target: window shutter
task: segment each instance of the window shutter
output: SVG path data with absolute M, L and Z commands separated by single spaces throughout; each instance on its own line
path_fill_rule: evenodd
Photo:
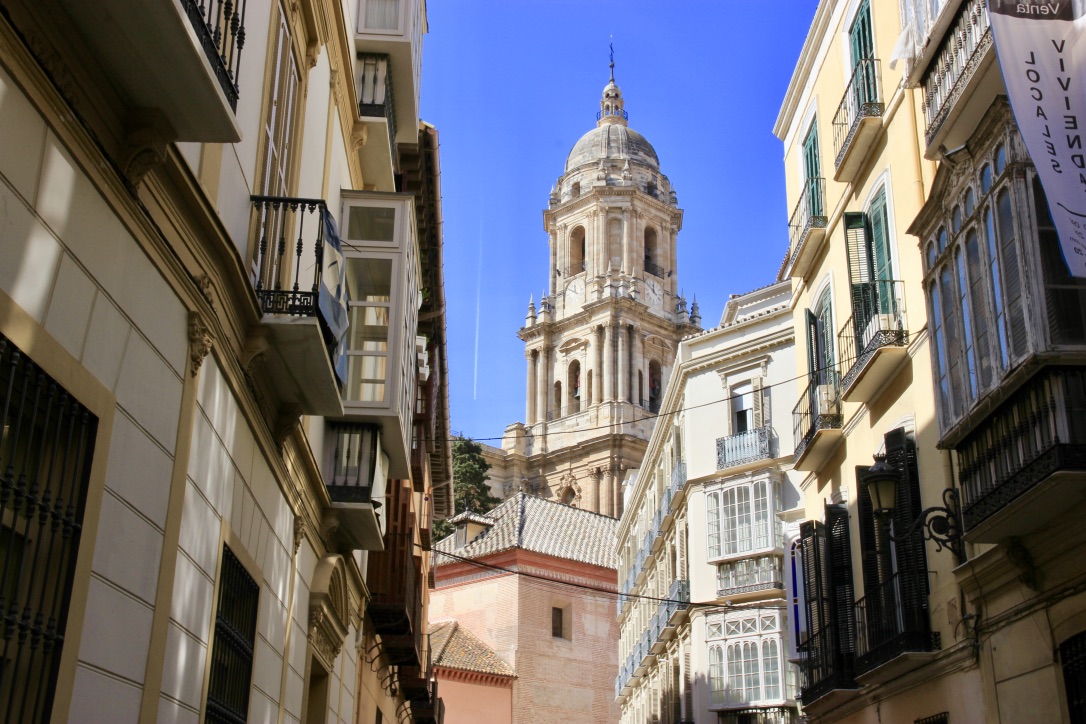
M 755 429 L 760 428 L 766 425 L 764 410 L 764 398 L 765 394 L 764 383 L 764 378 L 759 376 L 752 379 L 753 416 L 752 425 Z
M 829 585 L 837 637 L 837 651 L 842 655 L 841 672 L 845 673 L 846 666 L 851 676 L 851 658 L 855 648 L 855 632 L 853 618 L 853 607 L 855 600 L 852 576 L 851 553 L 847 506 L 843 504 L 833 504 L 825 507 L 829 568 Z
M 874 275 L 874 263 L 869 232 L 870 226 L 867 214 L 847 211 L 844 216 L 846 251 L 850 285 L 850 302 L 853 320 L 853 331 L 856 339 L 861 340 L 865 327 L 875 306 L 873 281 Z
M 876 526 L 880 524 L 874 517 L 873 506 L 865 482 L 867 466 L 857 466 L 855 470 L 858 493 L 858 503 L 857 507 L 860 536 L 861 563 L 865 596 L 869 607 L 874 605 L 872 596 L 874 591 L 893 574 L 888 545 L 880 549 Z
M 801 663 L 807 686 L 812 686 L 824 678 L 832 659 L 831 632 L 829 628 L 830 604 L 826 587 L 825 528 L 820 521 L 805 521 L 800 524 L 799 549 L 804 598 L 803 604 L 806 615 L 808 636 L 801 651 Z
M 897 493 L 896 505 L 893 517 L 895 530 L 906 531 L 923 510 L 919 482 L 916 447 L 903 428 L 898 428 L 885 434 L 886 462 L 901 473 Z M 925 548 L 922 536 L 914 535 L 894 543 L 900 575 L 902 604 L 906 612 L 925 612 L 927 608 L 928 583 Z M 928 618 L 925 613 L 919 617 L 927 626 Z
M 806 313 L 808 356 L 808 361 L 809 379 L 813 381 L 820 379 L 820 363 L 818 351 L 819 347 L 818 342 L 818 321 L 816 316 L 808 309 Z

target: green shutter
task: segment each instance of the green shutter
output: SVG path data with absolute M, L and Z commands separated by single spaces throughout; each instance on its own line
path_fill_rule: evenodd
M 803 158 L 807 189 L 808 217 L 822 216 L 821 176 L 817 132 L 817 126 L 813 124 L 804 142 L 803 149 Z

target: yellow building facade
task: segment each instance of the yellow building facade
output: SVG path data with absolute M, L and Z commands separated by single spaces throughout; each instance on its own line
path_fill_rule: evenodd
M 940 449 L 930 352 L 932 332 L 925 303 L 922 258 L 908 228 L 925 204 L 937 167 L 923 156 L 919 134 L 924 125 L 922 94 L 905 83 L 904 64 L 891 61 L 905 25 L 895 3 L 820 2 L 773 132 L 784 142 L 790 243 L 780 278 L 790 278 L 800 378 L 794 389 L 795 464 L 807 514 L 793 558 L 802 571 L 791 597 L 799 628 L 803 713 L 815 721 L 976 721 L 982 689 L 969 611 L 954 573 L 961 550 L 923 537 L 912 523 L 926 507 L 945 505 L 944 491 L 954 487 L 952 455 Z M 896 482 L 895 506 L 871 497 L 867 483 L 881 473 Z

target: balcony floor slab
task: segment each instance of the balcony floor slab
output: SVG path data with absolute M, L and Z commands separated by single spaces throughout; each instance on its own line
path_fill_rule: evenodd
M 849 402 L 868 402 L 876 398 L 887 383 L 897 374 L 908 358 L 908 350 L 905 346 L 887 345 L 875 350 L 848 384 L 842 388 L 842 400 Z

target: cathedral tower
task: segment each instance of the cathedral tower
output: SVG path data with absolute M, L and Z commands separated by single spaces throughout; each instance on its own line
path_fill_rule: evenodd
M 492 482 L 506 495 L 522 490 L 617 518 L 622 510 L 622 479 L 627 470 L 640 466 L 680 338 L 701 328 L 696 302 L 689 311 L 678 287 L 676 247 L 683 216 L 668 178 L 661 173 L 657 153 L 644 137 L 629 127 L 621 89 L 615 84 L 612 64 L 611 78 L 602 93 L 596 126 L 574 144 L 543 214 L 550 250 L 547 289 L 537 304 L 530 300 L 524 327 L 517 334 L 525 343 L 527 366 L 526 419 L 507 427 L 501 454 L 490 455 Z

